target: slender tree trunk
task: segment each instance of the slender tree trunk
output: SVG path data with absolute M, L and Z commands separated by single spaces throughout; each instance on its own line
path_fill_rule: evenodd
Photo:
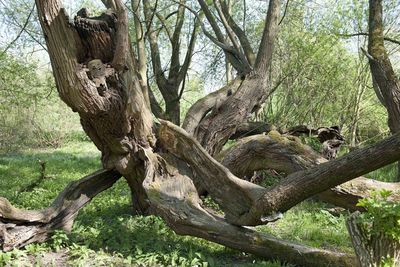
M 388 124 L 392 134 L 396 133 L 400 131 L 400 82 L 394 71 L 386 50 L 384 44 L 383 16 L 382 9 L 382 0 L 370 0 L 369 3 L 370 8 L 369 17 L 368 57 L 373 81 L 374 88 L 379 99 L 386 108 L 388 113 Z M 398 168 L 397 180 L 400 181 L 400 162 Z

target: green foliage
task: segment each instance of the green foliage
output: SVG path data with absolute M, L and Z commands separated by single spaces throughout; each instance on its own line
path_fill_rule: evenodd
M 345 226 L 345 216 L 341 215 L 337 217 L 328 212 L 328 206 L 326 204 L 310 201 L 306 201 L 293 208 L 284 214 L 284 217 L 276 222 L 263 226 L 258 226 L 257 229 L 270 233 L 277 237 L 298 242 L 312 246 L 321 248 L 338 250 L 346 252 L 352 252 L 351 242 Z
M 37 72 L 38 64 L 34 63 L 3 54 L 0 59 L 0 71 L 2 78 L 0 82 L 0 152 L 13 151 L 26 147 L 33 147 L 38 146 L 42 147 L 49 146 L 55 147 L 59 146 L 64 142 L 79 135 L 83 135 L 77 116 L 70 111 L 64 103 L 62 103 L 57 94 L 52 76 L 50 72 Z
M 277 262 L 269 262 L 247 254 L 229 249 L 217 244 L 196 238 L 176 235 L 164 222 L 161 218 L 153 216 L 145 217 L 132 215 L 130 204 L 130 189 L 122 178 L 110 189 L 102 193 L 80 212 L 76 219 L 71 234 L 66 234 L 62 231 L 57 231 L 47 243 L 30 245 L 23 249 L 5 253 L 0 252 L 0 265 L 19 266 L 43 265 L 44 258 L 50 258 L 57 262 L 61 260 L 73 266 L 152 266 L 156 265 L 167 266 L 233 266 L 282 266 Z M 101 168 L 99 161 L 100 154 L 91 142 L 71 142 L 62 147 L 55 149 L 32 149 L 17 153 L 0 156 L 0 195 L 9 199 L 12 203 L 21 208 L 39 209 L 49 205 L 63 188 L 70 182 Z M 39 177 L 39 159 L 46 162 L 46 176 L 51 176 L 30 192 L 17 193 L 28 184 Z
M 220 245 L 196 238 L 176 235 L 159 217 L 132 216 L 130 204 L 130 191 L 125 181 L 121 179 L 110 189 L 102 193 L 80 212 L 73 227 L 71 235 L 58 230 L 49 242 L 42 244 L 32 244 L 21 250 L 0 254 L 0 265 L 13 264 L 20 266 L 29 259 L 40 264 L 44 257 L 52 257 L 56 260 L 62 259 L 74 266 L 83 266 L 88 263 L 92 266 L 150 266 L 154 265 L 171 266 L 283 266 L 278 262 L 269 262 L 247 254 L 231 250 Z M 99 161 L 99 152 L 90 142 L 73 142 L 56 149 L 27 150 L 23 152 L 0 156 L 0 195 L 8 198 L 19 207 L 24 208 L 39 209 L 50 204 L 57 195 L 68 183 L 100 168 Z M 286 213 L 282 219 L 267 226 L 259 226 L 259 230 L 274 234 L 279 237 L 323 248 L 332 248 L 344 251 L 350 251 L 350 244 L 344 224 L 343 216 L 335 217 L 326 211 L 327 206 L 319 203 L 305 202 Z M 46 162 L 46 176 L 51 176 L 31 192 L 17 193 L 21 189 L 39 176 L 39 159 Z M 205 199 L 205 204 L 215 207 L 212 201 Z
M 360 214 L 359 219 L 367 233 L 371 236 L 377 236 L 382 234 L 388 238 L 400 241 L 400 204 L 397 202 L 389 199 L 393 192 L 386 190 L 381 190 L 383 191 L 373 193 L 370 197 L 359 200 L 358 206 L 364 207 L 367 212 Z

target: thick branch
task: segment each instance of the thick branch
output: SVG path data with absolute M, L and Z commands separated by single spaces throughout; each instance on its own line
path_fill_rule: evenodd
M 400 82 L 395 73 L 385 48 L 384 43 L 382 11 L 382 0 L 370 0 L 369 24 L 368 47 L 369 59 L 370 67 L 376 91 L 379 91 L 384 100 L 384 104 L 388 112 L 389 122 L 389 126 L 392 133 L 400 132 Z
M 225 100 L 229 93 L 229 92 L 233 93 L 237 89 L 240 84 L 240 80 L 233 80 L 231 83 L 220 89 L 216 91 L 211 93 L 197 101 L 191 106 L 186 115 L 182 128 L 186 130 L 188 133 L 193 135 L 200 122 L 213 107 L 216 106 L 216 102 L 219 100 Z
M 207 211 L 201 207 L 201 201 L 198 196 L 192 181 L 190 178 L 194 174 L 189 171 L 186 164 L 173 157 L 165 155 L 160 155 L 156 156 L 150 153 L 146 153 L 147 158 L 146 165 L 147 170 L 144 185 L 150 200 L 150 204 L 154 213 L 163 217 L 171 228 L 178 234 L 196 236 L 236 249 L 254 254 L 269 259 L 279 260 L 292 263 L 298 266 L 358 266 L 354 256 L 350 255 L 312 248 L 275 238 L 271 235 L 260 233 L 250 229 L 231 225 L 222 218 L 212 213 L 212 211 Z M 156 158 L 160 156 L 164 158 L 161 160 Z
M 290 136 L 282 136 L 278 133 L 273 131 L 267 135 L 256 135 L 241 139 L 227 150 L 222 152 L 218 158 L 221 158 L 220 162 L 234 174 L 240 177 L 251 177 L 254 171 L 272 169 L 289 174 L 302 170 L 310 169 L 322 163 L 327 162 L 327 160 L 306 145 L 302 144 L 298 138 Z M 393 200 L 400 201 L 400 183 L 390 183 L 382 182 L 362 177 L 359 177 L 318 194 L 317 198 L 323 201 L 351 210 L 360 210 L 363 208 L 356 206 L 358 200 L 369 196 L 371 192 L 378 191 L 383 189 L 393 191 Z
M 19 248 L 34 242 L 42 242 L 46 240 L 51 232 L 57 229 L 62 229 L 70 232 L 74 220 L 80 209 L 90 202 L 93 197 L 110 187 L 119 179 L 121 175 L 115 171 L 105 170 L 100 170 L 77 181 L 71 182 L 59 195 L 55 200 L 50 207 L 42 210 L 34 211 L 22 210 L 14 207 L 4 198 L 0 198 L 0 246 L 5 252 L 15 248 Z
M 181 31 L 184 21 L 185 13 L 185 9 L 184 5 L 186 1 L 184 0 L 180 0 L 180 5 L 178 6 L 178 10 L 173 34 L 171 44 L 172 48 L 171 57 L 170 59 L 171 63 L 169 73 L 169 80 L 171 79 L 175 79 L 178 75 L 180 67 L 180 41 Z
M 115 11 L 118 17 L 117 24 L 117 28 L 115 44 L 115 49 L 114 56 L 112 62 L 112 66 L 118 71 L 123 71 L 128 67 L 127 64 L 130 45 L 128 31 L 128 15 L 126 10 L 123 4 L 120 0 L 114 0 L 115 4 Z
M 294 173 L 290 175 L 275 186 L 268 189 L 265 195 L 259 200 L 257 205 L 253 207 L 249 215 L 260 218 L 263 213 L 267 214 L 273 211 L 285 212 L 293 206 L 309 197 L 350 180 L 394 162 L 400 160 L 400 132 L 388 138 L 370 147 L 356 150 L 342 157 L 319 165 L 311 169 Z M 249 217 L 243 216 L 247 220 Z
M 195 184 L 200 183 L 220 205 L 226 213 L 227 220 L 237 225 L 254 225 L 267 223 L 271 215 L 277 212 L 284 212 L 309 197 L 364 174 L 400 159 L 400 133 L 393 136 L 371 147 L 354 151 L 343 157 L 317 166 L 311 169 L 294 173 L 283 180 L 277 185 L 271 188 L 265 189 L 237 178 L 224 167 L 207 154 L 201 145 L 180 128 L 167 122 L 163 122 L 160 131 L 160 140 L 164 147 L 173 154 L 187 161 L 190 165 L 201 178 L 196 178 Z M 235 201 L 230 197 L 235 196 Z M 244 210 L 250 207 L 248 211 Z

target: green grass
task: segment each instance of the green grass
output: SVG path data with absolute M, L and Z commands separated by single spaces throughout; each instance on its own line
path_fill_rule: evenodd
M 366 175 L 365 176 L 369 178 L 378 180 L 386 182 L 397 182 L 397 163 L 394 163 L 374 171 Z
M 257 229 L 261 231 L 270 233 L 279 238 L 290 240 L 314 247 L 337 251 L 352 253 L 353 249 L 351 243 L 345 224 L 345 214 L 337 217 L 328 212 L 329 205 L 323 203 L 311 201 L 306 201 L 301 203 L 284 214 L 284 217 L 276 222 L 263 226 L 258 226 Z
M 132 216 L 130 205 L 130 191 L 125 181 L 121 179 L 110 189 L 100 194 L 80 212 L 73 227 L 72 233 L 68 235 L 61 231 L 57 231 L 50 241 L 43 244 L 32 244 L 23 249 L 0 254 L 0 265 L 19 266 L 43 265 L 43 258 L 51 258 L 53 263 L 63 262 L 76 266 L 262 266 L 277 267 L 282 265 L 277 262 L 269 262 L 251 255 L 226 248 L 220 245 L 196 238 L 177 235 L 167 227 L 163 220 L 155 216 L 144 217 L 140 216 Z M 100 168 L 100 154 L 90 142 L 71 142 L 58 149 L 42 149 L 26 150 L 20 153 L 0 155 L 0 195 L 9 199 L 20 208 L 38 209 L 49 205 L 57 195 L 70 181 L 78 179 Z M 336 217 L 327 212 L 328 205 L 310 200 L 302 203 L 284 214 L 284 218 L 274 223 L 257 227 L 259 231 L 270 233 L 277 237 L 316 247 L 337 251 L 352 252 L 352 248 L 344 222 L 346 214 Z M 40 174 L 39 160 L 46 162 L 46 179 L 32 191 L 19 193 L 22 189 L 38 178 Z M 395 165 L 370 173 L 381 180 L 395 173 Z
M 179 236 L 172 232 L 160 218 L 153 216 L 146 217 L 138 216 L 132 216 L 130 205 L 130 191 L 125 181 L 121 179 L 110 189 L 102 193 L 80 212 L 76 220 L 71 234 L 67 235 L 61 231 L 57 231 L 50 241 L 43 244 L 32 244 L 23 249 L 4 253 L 0 252 L 0 266 L 21 266 L 44 265 L 43 258 L 50 258 L 50 263 L 63 262 L 76 266 L 265 266 L 276 267 L 282 265 L 277 262 L 268 262 L 262 259 L 215 244 L 198 238 Z M 58 149 L 46 149 L 28 150 L 13 154 L 0 155 L 0 196 L 8 198 L 15 205 L 22 208 L 39 209 L 49 205 L 57 195 L 70 181 L 78 179 L 100 168 L 100 154 L 90 142 L 72 142 Z M 40 173 L 39 160 L 46 162 L 46 174 L 48 178 L 41 183 L 31 192 L 19 192 L 39 177 Z

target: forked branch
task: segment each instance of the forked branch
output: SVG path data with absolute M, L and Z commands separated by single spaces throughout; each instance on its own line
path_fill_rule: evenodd
M 267 189 L 261 187 L 240 179 L 235 176 L 227 169 L 206 153 L 199 143 L 180 128 L 166 121 L 162 121 L 159 135 L 162 145 L 170 152 L 188 163 L 200 177 L 195 177 L 195 184 L 201 184 L 223 209 L 229 222 L 238 225 L 255 225 L 268 223 L 270 216 L 280 212 L 284 212 L 307 198 L 347 181 L 396 161 L 400 159 L 400 133 L 386 139 L 369 148 L 360 149 L 340 158 L 319 165 L 308 170 L 296 172 L 286 178 L 274 187 Z

